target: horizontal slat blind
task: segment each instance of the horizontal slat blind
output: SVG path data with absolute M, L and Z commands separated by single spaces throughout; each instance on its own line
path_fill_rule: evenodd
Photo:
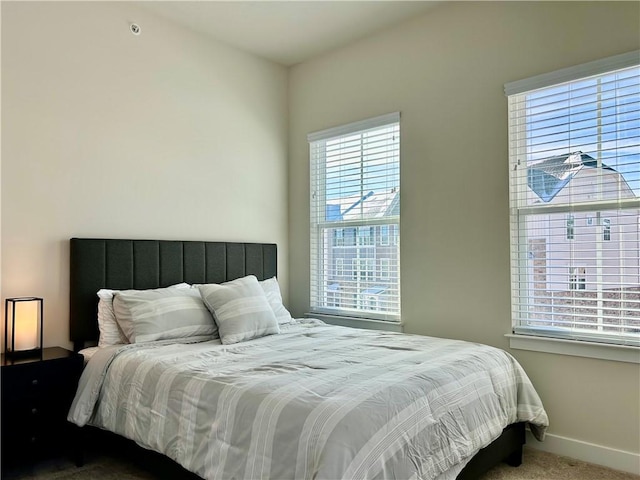
M 640 67 L 640 55 L 636 55 L 635 66 L 600 72 L 588 77 L 509 95 L 510 186 L 512 309 L 514 332 L 519 333 L 627 345 L 640 345 Z
M 311 170 L 311 210 L 310 214 L 311 254 L 310 304 L 312 312 L 395 321 L 400 319 L 400 272 L 399 253 L 400 199 L 399 112 L 315 133 L 309 134 Z

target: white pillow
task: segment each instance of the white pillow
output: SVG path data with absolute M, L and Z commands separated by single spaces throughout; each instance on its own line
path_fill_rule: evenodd
M 218 332 L 213 318 L 204 304 L 198 291 L 190 289 L 182 289 L 174 288 L 170 289 L 129 292 L 115 292 L 113 300 L 113 306 L 117 322 L 122 331 L 131 343 L 140 343 L 153 341 L 214 335 Z
M 276 334 L 280 332 L 277 319 L 264 292 L 255 276 L 252 275 L 221 284 L 204 284 L 197 287 L 204 302 L 213 315 L 218 327 L 220 337 L 223 344 L 232 344 L 267 335 Z
M 99 347 L 130 343 L 118 325 L 116 319 L 112 303 L 114 294 L 120 290 L 102 289 L 97 292 L 99 299 L 98 307 Z M 186 283 L 181 283 L 165 288 L 174 288 L 181 289 L 190 288 L 190 285 Z M 143 290 L 122 290 L 122 292 L 134 292 Z M 165 290 L 163 289 L 155 289 L 158 290 Z
M 283 305 L 280 288 L 276 277 L 272 277 L 272 278 L 265 280 L 259 282 L 275 315 L 277 320 L 280 325 L 289 323 L 292 321 L 292 317 L 289 311 Z

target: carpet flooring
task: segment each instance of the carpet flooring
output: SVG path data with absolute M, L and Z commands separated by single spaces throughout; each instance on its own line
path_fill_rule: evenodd
M 102 454 L 87 458 L 87 463 L 81 467 L 77 467 L 70 462 L 61 460 L 45 463 L 34 468 L 13 472 L 2 477 L 7 480 L 152 480 L 177 479 L 176 471 L 167 471 L 165 467 L 159 469 L 149 464 L 140 465 L 134 458 L 123 458 L 110 454 Z M 640 480 L 640 476 L 614 470 L 525 447 L 524 460 L 521 466 L 516 468 L 503 464 L 494 468 L 478 480 Z

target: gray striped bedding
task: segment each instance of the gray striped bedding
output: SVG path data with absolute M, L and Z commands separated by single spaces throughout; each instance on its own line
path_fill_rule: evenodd
M 533 432 L 541 441 L 548 422 L 542 403 L 520 365 L 507 352 L 488 346 L 453 340 L 331 326 L 316 320 L 296 320 L 281 327 L 281 333 L 231 345 L 222 345 L 219 340 L 157 342 L 100 348 L 86 365 L 68 419 L 79 426 L 91 424 L 126 436 L 143 446 L 165 454 L 189 470 L 207 479 L 341 479 L 453 479 L 478 450 L 497 438 L 505 426 L 516 421 L 529 421 Z

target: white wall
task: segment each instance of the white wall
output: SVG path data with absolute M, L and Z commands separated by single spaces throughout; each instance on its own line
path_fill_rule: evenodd
M 510 333 L 510 309 L 507 102 L 502 90 L 504 83 L 640 48 L 639 7 L 638 2 L 446 2 L 422 17 L 293 68 L 290 77 L 290 159 L 289 180 L 290 296 L 293 313 L 298 316 L 308 311 L 309 261 L 309 161 L 307 133 L 394 111 L 401 111 L 401 225 L 402 317 L 406 332 L 471 340 L 509 349 L 504 334 Z M 633 364 L 512 350 L 532 378 L 550 415 L 552 436 L 603 446 L 605 451 L 624 451 L 624 458 L 637 462 L 640 449 L 640 368 Z
M 280 250 L 279 274 L 286 288 L 287 252 L 287 70 L 198 35 L 125 2 L 2 2 L 2 288 L 1 297 L 36 295 L 45 298 L 45 346 L 68 346 L 68 238 L 75 236 L 95 237 L 276 242 Z M 137 37 L 129 32 L 129 22 L 140 23 L 143 33 Z

